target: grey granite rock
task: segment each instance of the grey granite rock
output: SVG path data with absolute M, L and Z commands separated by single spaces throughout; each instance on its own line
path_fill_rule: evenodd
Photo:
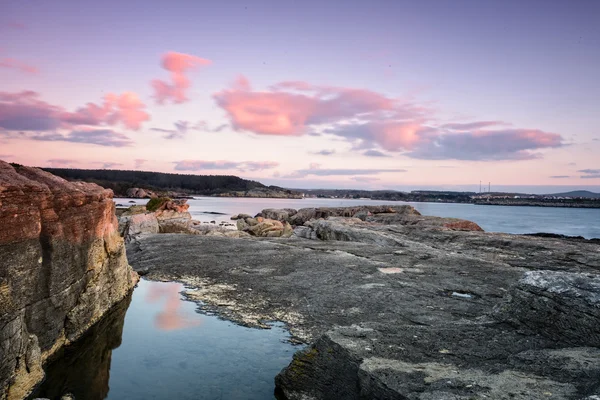
M 147 269 L 149 279 L 177 279 L 198 290 L 188 292 L 188 298 L 227 318 L 249 326 L 266 327 L 265 321 L 280 320 L 286 323 L 295 339 L 311 344 L 275 379 L 280 396 L 290 399 L 499 399 L 578 399 L 598 393 L 600 355 L 595 343 L 594 306 L 598 290 L 595 284 L 600 268 L 600 247 L 595 243 L 481 232 L 462 221 L 423 217 L 407 211 L 404 218 L 391 218 L 384 208 L 379 222 L 331 216 L 302 222 L 291 238 L 254 238 L 240 239 L 177 235 L 147 235 L 128 245 L 128 256 L 135 269 Z M 563 288 L 553 295 L 560 306 L 558 315 L 568 314 L 569 306 L 589 315 L 589 320 L 570 321 L 568 317 L 552 331 L 541 316 L 545 309 L 523 310 L 527 304 L 534 303 L 551 287 Z M 514 292 L 525 287 L 529 301 L 517 301 Z M 513 319 L 501 317 L 499 309 L 513 306 Z M 524 274 L 537 271 L 550 285 Z M 298 211 L 295 215 L 317 215 L 316 211 Z M 576 333 L 564 333 L 568 323 L 572 323 Z M 583 339 L 582 332 L 591 332 L 590 341 Z M 587 287 L 580 279 L 590 277 Z M 524 317 L 533 323 L 523 324 Z

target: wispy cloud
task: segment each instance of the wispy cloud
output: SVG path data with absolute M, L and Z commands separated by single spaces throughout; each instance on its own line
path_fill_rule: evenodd
M 23 135 L 20 137 L 38 141 L 53 141 L 77 143 L 91 144 L 109 147 L 124 147 L 131 146 L 133 143 L 128 136 L 108 129 L 92 129 L 90 130 L 84 130 L 72 131 L 66 134 L 56 133 L 34 133 Z
M 51 160 L 47 160 L 47 162 L 51 167 L 58 168 L 72 168 L 78 164 L 79 164 L 79 162 L 75 160 L 67 159 L 49 159 Z
M 0 61 L 0 68 L 13 69 L 22 72 L 30 74 L 35 74 L 39 72 L 39 69 L 36 67 L 19 60 L 12 58 L 2 58 Z
M 180 139 L 184 138 L 189 131 L 219 132 L 227 127 L 226 124 L 217 126 L 216 128 L 212 128 L 204 121 L 200 121 L 195 124 L 190 123 L 189 121 L 180 120 L 174 123 L 175 129 L 151 128 L 149 130 L 164 133 L 163 137 L 166 139 Z
M 390 157 L 390 156 L 380 151 L 371 149 L 369 150 L 367 150 L 362 153 L 364 156 L 373 157 Z
M 187 90 L 192 84 L 187 76 L 187 72 L 198 67 L 209 65 L 213 61 L 187 54 L 172 52 L 168 52 L 162 56 L 161 64 L 164 69 L 170 72 L 171 83 L 158 79 L 151 81 L 151 84 L 154 90 L 156 102 L 159 104 L 163 104 L 170 100 L 174 103 L 182 103 L 188 101 L 186 94 Z
M 371 175 L 375 175 L 383 173 L 388 173 L 392 172 L 397 173 L 402 173 L 407 171 L 404 169 L 331 169 L 311 168 L 294 171 L 294 172 L 282 178 L 294 178 L 292 179 L 303 178 L 309 176 L 350 176 Z
M 380 178 L 372 177 L 361 176 L 357 176 L 357 177 L 350 178 L 358 182 L 363 182 L 368 183 L 381 180 Z
M 121 166 L 125 165 L 123 163 L 115 162 L 94 162 L 91 164 L 101 165 L 101 168 L 104 169 L 111 169 L 115 167 Z
M 571 178 L 569 177 L 571 176 L 565 175 L 552 175 L 554 176 L 550 176 L 550 178 L 557 179 Z
M 280 163 L 268 161 L 245 161 L 241 162 L 220 160 L 216 161 L 194 160 L 183 160 L 181 161 L 176 161 L 174 169 L 180 171 L 190 171 L 213 170 L 221 170 L 258 171 L 272 169 L 278 167 Z
M 318 151 L 311 154 L 327 156 L 335 154 L 335 149 L 325 149 Z
M 600 178 L 600 169 L 584 169 L 576 171 L 585 174 L 581 176 L 580 177 L 580 178 L 587 179 L 596 179 Z
M 139 159 L 134 159 L 134 168 L 137 169 L 141 168 L 148 160 L 147 159 L 143 159 L 137 158 Z

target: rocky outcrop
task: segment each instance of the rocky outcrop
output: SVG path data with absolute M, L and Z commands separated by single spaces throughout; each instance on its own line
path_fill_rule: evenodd
M 248 217 L 240 218 L 240 216 L 236 216 L 237 222 L 237 228 L 238 230 L 249 234 L 253 236 L 264 237 L 289 237 L 293 234 L 293 230 L 290 224 L 286 221 L 282 222 L 277 220 L 265 218 L 259 216 L 255 218 Z
M 295 236 L 274 240 L 252 237 L 241 240 L 219 237 L 180 235 L 146 235 L 131 247 L 130 260 L 136 269 L 147 271 L 149 279 L 175 277 L 198 289 L 189 296 L 207 310 L 249 326 L 265 327 L 264 321 L 279 320 L 286 323 L 295 340 L 311 344 L 275 379 L 280 398 L 295 399 L 485 399 L 582 399 L 599 393 L 600 351 L 598 344 L 598 279 L 600 268 L 600 247 L 592 242 L 482 232 L 467 225 L 443 226 L 453 220 L 415 215 L 409 208 L 404 216 L 388 212 L 352 217 L 329 216 L 325 219 L 313 219 L 295 228 Z M 246 218 L 237 222 L 257 226 L 260 218 Z
M 121 214 L 119 218 L 119 231 L 127 243 L 139 235 L 145 234 L 162 233 L 175 233 L 198 234 L 197 230 L 193 229 L 191 214 L 187 211 L 190 205 L 186 204 L 187 199 L 174 200 L 166 199 L 152 199 L 157 201 L 156 209 L 150 212 L 143 206 L 132 206 Z
M 138 188 L 128 188 L 126 192 L 126 197 L 131 198 L 153 198 L 158 196 L 152 191 L 146 189 Z
M 302 226 L 313 220 L 326 219 L 338 217 L 353 218 L 366 222 L 389 225 L 416 225 L 425 228 L 432 228 L 468 231 L 484 231 L 474 222 L 453 218 L 444 218 L 428 216 L 423 216 L 413 207 L 408 205 L 394 206 L 378 205 L 371 206 L 306 208 L 298 210 L 292 209 L 263 209 L 257 216 L 289 223 L 294 226 Z M 240 216 L 236 216 L 231 219 L 245 219 Z
M 0 277 L 0 394 L 0 398 L 17 399 L 24 397 L 43 377 L 42 363 L 52 354 L 64 345 L 77 339 L 115 304 L 126 296 L 136 283 L 137 274 L 133 273 L 127 262 L 123 241 L 119 234 L 112 193 L 94 184 L 67 181 L 35 168 L 12 166 L 0 160 Z

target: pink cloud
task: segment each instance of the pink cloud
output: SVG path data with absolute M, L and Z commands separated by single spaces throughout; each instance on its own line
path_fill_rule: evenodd
M 61 125 L 60 114 L 65 111 L 63 108 L 49 104 L 39 99 L 39 94 L 32 91 L 22 91 L 15 93 L 0 92 L 0 127 L 6 130 L 29 131 L 42 131 L 55 129 Z
M 205 59 L 192 55 L 174 52 L 168 52 L 162 56 L 162 67 L 171 73 L 171 83 L 158 79 L 151 81 L 151 84 L 154 89 L 156 100 L 158 104 L 163 104 L 169 100 L 175 103 L 182 103 L 188 100 L 186 96 L 186 91 L 191 85 L 190 79 L 185 74 L 190 70 L 201 66 L 205 66 L 211 64 L 211 60 Z
M 293 81 L 276 84 L 268 91 L 251 91 L 249 81 L 244 77 L 240 77 L 231 88 L 219 92 L 214 95 L 217 104 L 226 111 L 235 130 L 244 130 L 265 135 L 299 135 L 306 134 L 309 125 L 315 125 L 384 112 L 388 112 L 398 116 L 415 114 L 420 111 L 399 101 L 369 90 L 312 85 L 305 82 Z
M 135 159 L 134 162 L 134 168 L 137 169 L 142 167 L 148 160 L 144 159 Z
M 105 94 L 103 105 L 98 105 L 93 103 L 89 103 L 84 107 L 80 108 L 73 113 L 66 112 L 61 116 L 61 120 L 73 124 L 96 125 L 106 124 L 113 125 L 120 122 L 128 128 L 134 130 L 139 130 L 143 122 L 150 120 L 149 114 L 144 111 L 145 106 L 136 94 L 132 92 L 125 92 L 119 95 L 111 93 Z
M 62 107 L 50 104 L 39 99 L 39 94 L 32 91 L 24 91 L 15 93 L 0 92 L 0 128 L 18 131 L 43 131 L 52 130 L 60 127 L 65 128 L 70 128 L 77 125 L 90 125 L 94 126 L 122 124 L 128 128 L 136 130 L 140 128 L 142 123 L 150 119 L 149 115 L 144 111 L 145 105 L 141 102 L 136 94 L 131 92 L 125 92 L 119 95 L 110 93 L 105 96 L 104 102 L 100 105 L 90 103 L 74 112 L 69 112 Z
M 47 161 L 51 167 L 58 168 L 71 168 L 75 165 L 79 163 L 78 161 L 69 159 L 49 159 L 51 160 L 47 160 Z
M 31 74 L 35 74 L 39 72 L 38 68 L 30 65 L 18 60 L 11 58 L 4 58 L 0 60 L 0 67 L 10 69 L 14 69 L 23 72 Z

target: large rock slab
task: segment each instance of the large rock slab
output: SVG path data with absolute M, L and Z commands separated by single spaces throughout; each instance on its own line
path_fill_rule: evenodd
M 409 209 L 406 217 L 392 217 L 395 213 L 385 212 L 357 217 L 335 217 L 312 219 L 297 227 L 293 237 L 272 239 L 253 237 L 242 240 L 225 238 L 176 235 L 147 235 L 128 245 L 128 254 L 134 268 L 147 271 L 150 279 L 178 279 L 194 289 L 186 295 L 207 310 L 248 326 L 267 327 L 266 321 L 285 321 L 295 339 L 310 344 L 276 379 L 281 398 L 298 399 L 475 399 L 579 399 L 599 392 L 600 355 L 594 341 L 580 341 L 581 332 L 598 332 L 587 322 L 595 320 L 593 308 L 596 286 L 585 286 L 589 295 L 583 296 L 581 278 L 586 275 L 593 284 L 600 270 L 600 246 L 592 242 L 482 232 L 462 222 L 457 226 L 445 226 L 449 219 L 412 215 Z M 563 305 L 558 316 L 573 307 L 590 317 L 573 323 L 577 336 L 543 333 L 543 307 L 537 307 L 532 318 L 521 308 L 529 303 L 510 300 L 527 272 L 554 274 L 547 289 L 559 282 L 576 291 L 563 291 L 553 300 Z M 519 320 L 498 318 L 496 309 L 510 304 Z M 260 224 L 259 218 L 245 218 L 242 222 L 250 227 Z M 544 292 L 527 289 L 534 302 Z M 535 323 L 527 327 L 522 320 L 529 317 Z M 567 318 L 560 329 L 567 329 Z
M 128 294 L 136 282 L 136 278 L 127 262 L 123 240 L 119 234 L 112 192 L 96 185 L 77 182 L 72 183 L 35 168 L 14 167 L 0 160 L 0 277 L 0 394 L 0 398 L 16 399 L 24 397 L 43 377 L 42 362 L 62 346 L 77 339 L 115 304 Z

